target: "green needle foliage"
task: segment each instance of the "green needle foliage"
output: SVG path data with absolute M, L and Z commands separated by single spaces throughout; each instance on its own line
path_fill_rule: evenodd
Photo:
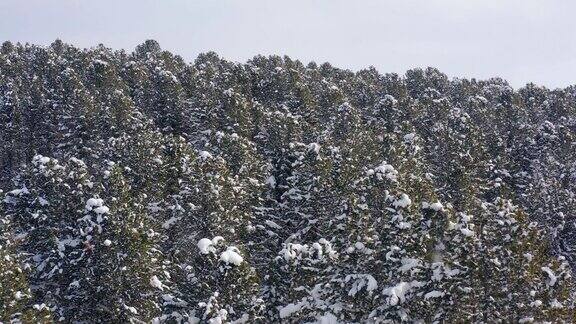
M 572 272 L 576 257 L 576 87 L 552 90 L 529 84 L 515 91 L 505 80 L 449 79 L 434 68 L 409 70 L 405 75 L 381 74 L 372 67 L 356 72 L 275 56 L 257 56 L 245 63 L 228 62 L 214 53 L 202 54 L 191 64 L 150 39 L 129 53 L 100 46 L 85 50 L 57 41 L 46 47 L 5 42 L 0 51 L 0 322 L 269 323 L 346 322 L 361 323 L 576 322 L 576 296 Z

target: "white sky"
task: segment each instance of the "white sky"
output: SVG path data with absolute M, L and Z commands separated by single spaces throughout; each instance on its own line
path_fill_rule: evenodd
M 110 47 L 131 50 L 146 39 L 155 38 L 163 47 L 192 61 L 199 53 L 212 50 L 227 59 L 243 62 L 257 54 L 286 54 L 305 63 L 312 60 L 320 63 L 327 61 L 338 67 L 356 70 L 372 65 L 382 72 L 404 73 L 408 68 L 433 66 L 453 77 L 503 77 L 516 87 L 532 82 L 554 88 L 576 84 L 576 1 L 568 0 L 287 0 L 161 0 L 0 0 L 0 41 L 26 42 L 47 45 L 57 38 L 81 47 L 89 47 L 102 43 Z

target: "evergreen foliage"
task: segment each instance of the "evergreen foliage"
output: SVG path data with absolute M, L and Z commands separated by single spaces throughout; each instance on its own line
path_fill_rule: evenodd
M 129 53 L 100 46 L 82 50 L 56 40 L 50 47 L 4 43 L 0 51 L 0 322 L 61 322 L 247 323 L 270 322 L 428 322 L 576 322 L 576 292 L 572 275 L 576 259 L 576 87 L 552 90 L 530 84 L 516 91 L 501 79 L 480 80 L 449 79 L 437 69 L 412 69 L 403 76 L 379 73 L 373 67 L 356 72 L 275 56 L 258 56 L 244 64 L 225 61 L 213 53 L 201 54 L 191 65 L 150 39 Z

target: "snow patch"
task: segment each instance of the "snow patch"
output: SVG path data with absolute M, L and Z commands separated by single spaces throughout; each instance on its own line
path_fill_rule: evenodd
M 135 307 L 124 305 L 125 309 L 129 311 L 133 314 L 137 315 L 138 313 L 137 309 Z
M 269 185 L 271 188 L 275 188 L 276 186 L 276 180 L 274 176 L 272 175 L 266 179 L 265 184 Z
M 104 66 L 104 67 L 109 65 L 109 63 L 105 61 L 98 59 L 96 59 L 91 62 L 95 65 L 99 65 Z
M 412 203 L 411 199 L 409 198 L 407 194 L 403 193 L 402 195 L 401 193 L 400 199 L 396 200 L 393 204 L 394 207 L 406 208 L 407 207 Z
M 422 208 L 425 209 L 431 209 L 435 211 L 443 211 L 444 209 L 444 207 L 442 203 L 441 202 L 437 202 L 430 204 L 426 202 L 423 202 L 422 204 Z
M 323 259 L 325 256 L 331 259 L 337 257 L 337 253 L 333 249 L 331 243 L 324 239 L 320 239 L 319 241 L 312 244 L 311 245 L 307 244 L 289 243 L 284 245 L 283 249 L 278 253 L 287 261 L 296 260 L 303 257 L 311 257 L 317 259 Z
M 321 146 L 317 143 L 310 143 L 308 146 L 308 148 L 312 151 L 313 151 L 317 154 L 319 154 L 319 152 L 321 148 Z
M 8 192 L 9 195 L 15 196 L 19 196 L 25 194 L 29 194 L 29 190 L 28 190 L 25 185 L 23 188 L 19 189 L 15 189 L 11 191 Z
M 40 155 L 35 155 L 32 160 L 32 163 L 35 165 L 44 165 L 50 162 L 51 159 L 48 157 L 47 157 Z
M 103 200 L 99 198 L 91 198 L 86 201 L 86 203 L 85 207 L 86 211 L 93 211 L 99 215 L 109 213 L 109 209 L 106 205 L 105 207 Z
M 402 258 L 401 262 L 402 264 L 402 266 L 397 270 L 401 272 L 405 272 L 409 271 L 414 268 L 419 266 L 420 264 L 420 260 L 412 258 Z
M 405 301 L 406 294 L 409 293 L 409 292 L 411 288 L 411 284 L 407 282 L 401 282 L 396 285 L 385 289 L 383 291 L 384 294 L 389 296 L 388 303 L 389 305 L 394 306 L 399 304 Z
M 198 241 L 197 246 L 199 249 L 201 254 L 207 254 L 216 250 L 214 249 L 216 248 L 212 247 L 213 243 L 212 240 L 211 240 L 207 238 L 202 238 L 202 239 Z
M 413 141 L 416 135 L 415 133 L 409 133 L 405 135 L 404 136 L 403 138 L 405 142 L 410 143 Z
M 471 237 L 474 236 L 474 231 L 471 230 L 467 228 L 461 228 L 460 230 L 463 235 L 467 237 Z
M 279 309 L 279 313 L 281 319 L 286 318 L 299 311 L 303 308 L 304 304 L 301 302 L 296 304 L 292 303 L 291 303 Z
M 435 298 L 442 297 L 446 294 L 445 293 L 440 291 L 430 291 L 424 295 L 424 299 L 426 300 L 431 298 Z
M 213 156 L 210 152 L 206 151 L 200 151 L 199 154 L 200 159 L 203 161 L 204 161 L 208 159 L 212 159 L 213 157 Z
M 177 222 L 177 221 L 181 219 L 181 217 L 176 217 L 174 216 L 164 222 L 162 225 L 162 228 L 167 229 L 168 229 Z
M 218 244 L 220 242 L 225 240 L 222 236 L 215 236 L 213 239 L 203 238 L 198 241 L 197 246 L 199 249 L 201 254 L 206 254 L 216 252 L 216 248 L 213 246 Z
M 156 275 L 154 275 L 150 278 L 149 282 L 151 286 L 158 289 L 163 290 L 163 285 L 161 281 L 160 281 Z
M 378 286 L 376 279 L 372 275 L 368 274 L 355 274 L 353 275 L 347 275 L 343 281 L 348 282 L 352 279 L 356 279 L 353 284 L 351 289 L 349 290 L 348 295 L 353 297 L 360 291 L 365 288 L 367 292 L 374 291 Z
M 220 256 L 220 260 L 228 264 L 233 264 L 237 266 L 238 266 L 244 261 L 242 256 L 239 254 L 239 250 L 236 247 L 232 246 L 228 247 L 226 251 L 222 252 Z
M 382 102 L 389 103 L 393 104 L 391 105 L 396 105 L 398 101 L 395 97 L 389 94 L 386 94 L 382 100 Z
M 42 197 L 38 197 L 38 201 L 41 206 L 45 206 L 49 205 L 48 199 L 47 201 L 46 199 Z
M 394 167 L 384 161 L 380 165 L 373 169 L 369 169 L 366 174 L 369 176 L 375 175 L 378 180 L 388 179 L 392 181 L 397 181 L 398 171 L 394 169 Z
M 109 212 L 109 208 L 106 206 L 100 206 L 92 210 L 96 213 L 99 214 L 105 214 Z
M 265 224 L 268 226 L 275 229 L 280 229 L 283 227 L 279 225 L 273 221 L 269 220 L 267 220 L 266 219 Z
M 552 286 L 554 286 L 557 281 L 557 278 L 553 271 L 553 270 L 548 267 L 541 267 L 541 270 L 547 274 L 549 278 L 548 282 L 547 280 L 547 285 Z
M 323 315 L 319 317 L 317 323 L 320 324 L 337 324 L 339 323 L 336 316 L 329 312 L 328 312 Z

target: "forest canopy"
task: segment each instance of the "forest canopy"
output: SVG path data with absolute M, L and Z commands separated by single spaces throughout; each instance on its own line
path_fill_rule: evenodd
M 404 75 L 379 73 L 375 68 L 353 71 L 277 56 L 257 56 L 245 63 L 229 62 L 212 52 L 199 55 L 191 64 L 149 39 L 130 53 L 100 45 L 86 50 L 56 41 L 49 46 L 3 43 L 0 52 L 0 322 L 152 322 L 156 323 L 361 322 L 576 322 L 573 268 L 576 264 L 576 87 L 552 90 L 532 84 L 516 90 L 504 80 L 451 79 L 434 68 L 408 70 Z

